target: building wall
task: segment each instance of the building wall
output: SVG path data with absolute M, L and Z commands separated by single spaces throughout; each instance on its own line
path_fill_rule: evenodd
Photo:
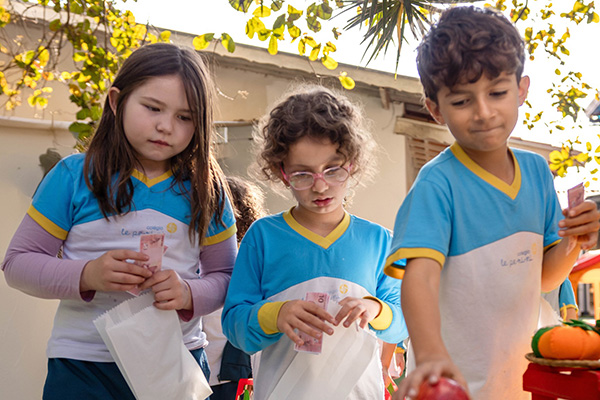
M 46 362 L 45 349 L 58 301 L 38 299 L 11 288 L 6 284 L 5 279 L 0 279 L 0 360 L 0 399 L 41 399 L 41 392 L 46 372 Z M 8 123 L 0 119 L 0 190 L 0 209 L 3 228 L 0 232 L 0 257 L 3 257 L 13 234 L 30 205 L 31 198 L 43 176 L 43 171 L 40 166 L 39 155 L 45 153 L 48 148 L 52 148 L 64 155 L 71 153 L 75 142 L 70 133 L 60 126 L 52 129 L 47 126 L 28 123 Z

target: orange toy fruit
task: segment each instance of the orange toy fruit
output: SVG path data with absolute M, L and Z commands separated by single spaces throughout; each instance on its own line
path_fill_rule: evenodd
M 600 359 L 600 333 L 593 327 L 581 321 L 572 320 L 571 322 L 556 326 L 542 328 L 537 331 L 532 340 L 532 347 L 534 354 L 538 357 L 553 359 L 568 360 L 596 360 Z

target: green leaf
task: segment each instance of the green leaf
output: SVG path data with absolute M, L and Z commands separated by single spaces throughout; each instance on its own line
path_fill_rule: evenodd
M 56 19 L 52 21 L 51 21 L 49 25 L 49 29 L 52 31 L 59 31 L 62 25 L 60 19 Z
M 225 33 L 224 32 L 221 36 L 221 42 L 223 46 L 228 52 L 233 53 L 235 50 L 235 43 L 229 34 Z
M 240 11 L 246 13 L 252 3 L 252 0 L 229 0 L 229 3 L 235 10 Z
M 78 122 L 73 122 L 69 127 L 69 131 L 70 131 L 77 134 L 81 137 L 81 135 L 87 133 L 91 133 L 92 131 L 92 126 L 86 123 Z
M 322 19 L 327 20 L 331 18 L 333 10 L 326 2 L 323 3 L 316 7 L 316 16 Z
M 290 5 L 288 5 L 288 22 L 292 22 L 298 19 L 302 16 L 303 12 L 303 11 L 298 10 L 293 7 Z
M 319 32 L 321 29 L 321 23 L 318 21 L 316 16 L 309 16 L 311 17 L 307 17 L 306 20 L 308 28 L 314 32 Z
M 285 28 L 285 14 L 281 14 L 275 21 L 273 25 L 273 35 L 277 35 L 275 36 L 280 37 L 283 35 Z
M 198 50 L 202 50 L 208 47 L 213 39 L 214 39 L 214 33 L 208 33 L 202 35 L 196 36 L 193 40 L 192 44 L 193 42 L 194 49 Z
M 86 108 L 79 110 L 76 114 L 76 118 L 79 120 L 84 120 L 90 116 L 90 110 Z

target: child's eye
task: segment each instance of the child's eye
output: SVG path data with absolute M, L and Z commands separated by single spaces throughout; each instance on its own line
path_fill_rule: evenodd
M 186 121 L 191 121 L 191 117 L 190 116 L 180 115 L 179 118 L 180 120 L 184 121 L 188 122 Z
M 467 100 L 454 100 L 456 101 L 452 101 L 451 104 L 452 106 L 459 107 L 467 104 Z
M 149 110 L 153 112 L 157 112 L 161 110 L 160 109 L 156 107 L 149 105 L 144 106 Z
M 502 91 L 495 91 L 490 94 L 495 97 L 500 97 L 506 95 L 508 91 L 506 90 Z

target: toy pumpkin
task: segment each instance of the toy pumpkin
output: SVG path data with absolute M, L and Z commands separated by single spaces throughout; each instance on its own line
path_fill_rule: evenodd
M 532 348 L 536 357 L 541 357 L 550 359 L 569 360 L 596 360 L 600 359 L 600 330 L 597 323 L 597 327 L 593 327 L 581 321 L 576 320 L 572 320 L 561 325 L 546 327 L 539 329 L 533 337 L 532 342 Z

